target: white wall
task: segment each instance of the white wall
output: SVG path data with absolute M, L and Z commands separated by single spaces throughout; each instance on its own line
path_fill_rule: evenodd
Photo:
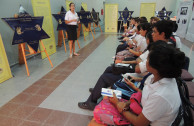
M 169 11 L 173 11 L 171 18 L 172 17 L 175 15 L 175 7 L 177 0 L 105 0 L 106 3 L 118 3 L 119 5 L 119 9 L 120 11 L 124 9 L 126 7 L 128 7 L 129 10 L 134 11 L 133 15 L 131 16 L 135 17 L 139 17 L 140 15 L 140 9 L 141 3 L 156 3 L 156 11 L 158 11 L 162 9 L 164 7 L 166 7 L 166 10 Z

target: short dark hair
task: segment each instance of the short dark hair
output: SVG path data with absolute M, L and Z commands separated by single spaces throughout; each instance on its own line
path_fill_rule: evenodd
M 147 18 L 144 16 L 143 16 L 139 18 L 141 19 L 140 20 L 146 21 L 147 23 Z
M 165 78 L 175 78 L 180 77 L 182 72 L 182 68 L 184 65 L 185 58 L 185 54 L 179 50 L 176 50 L 176 49 L 172 47 L 167 44 L 168 45 L 162 46 L 164 45 L 155 46 L 150 52 L 148 56 L 149 64 L 151 67 L 157 70 L 160 77 Z M 159 41 L 161 41 L 160 39 Z
M 76 5 L 72 2 L 69 4 L 69 7 L 71 7 L 72 4 Z M 70 10 L 71 10 L 72 9 L 70 9 Z
M 140 23 L 137 27 L 137 29 L 139 32 L 141 28 L 141 24 Z
M 178 28 L 178 23 L 177 25 L 176 21 L 172 21 L 173 23 L 173 30 L 171 31 L 176 32 Z
M 149 31 L 148 33 L 147 31 L 146 38 L 147 39 L 149 39 L 150 45 L 153 41 L 153 39 L 152 35 L 153 31 Z
M 158 40 L 158 41 L 150 43 L 147 48 L 149 51 L 150 51 L 156 47 L 159 46 L 166 46 L 167 44 L 167 42 L 160 40 Z
M 130 19 L 136 21 L 134 22 L 139 22 L 139 17 L 133 17 Z
M 162 21 L 159 21 L 154 24 L 153 25 L 153 29 L 155 27 L 157 29 L 160 35 L 163 31 L 165 34 L 165 39 L 169 39 L 171 37 L 172 33 L 173 24 L 172 21 L 168 20 L 169 21 L 165 20 L 160 20 Z
M 151 31 L 152 31 L 152 27 L 151 27 L 150 23 L 142 23 L 140 26 L 141 29 L 146 30 L 147 30 L 146 34 L 146 36 L 148 32 Z

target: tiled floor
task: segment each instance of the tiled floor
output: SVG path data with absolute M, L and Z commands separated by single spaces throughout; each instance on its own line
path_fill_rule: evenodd
M 119 43 L 118 43 L 117 39 L 118 35 L 104 34 L 97 33 L 95 36 L 96 40 L 92 40 L 91 34 L 88 38 L 87 36 L 87 41 L 84 41 L 83 38 L 80 38 L 80 44 L 82 48 L 78 52 L 82 55 L 71 59 L 68 58 L 68 53 L 64 53 L 64 48 L 59 48 L 56 54 L 52 55 L 51 58 L 52 61 L 55 66 L 52 70 L 47 59 L 42 60 L 38 57 L 34 57 L 28 61 L 29 63 L 31 77 L 27 77 L 25 71 L 25 66 L 17 66 L 12 68 L 12 72 L 15 76 L 15 77 L 1 84 L 0 85 L 0 106 L 2 106 L 0 109 L 0 126 L 86 126 L 92 117 L 92 112 L 78 108 L 77 102 L 81 101 L 85 101 L 89 95 L 88 88 L 93 87 L 95 83 L 101 74 L 108 65 L 113 61 L 111 57 L 115 54 L 115 49 Z M 193 57 L 193 51 L 190 52 L 190 47 L 191 49 L 193 43 L 182 39 L 183 44 L 182 51 L 184 51 L 186 55 L 190 56 L 190 68 L 189 70 L 194 76 L 194 70 L 191 66 L 194 64 Z M 78 50 L 77 45 L 76 48 Z

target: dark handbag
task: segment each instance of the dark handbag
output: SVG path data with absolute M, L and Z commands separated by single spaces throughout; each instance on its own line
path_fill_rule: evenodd
M 137 59 L 137 57 L 128 57 L 124 58 L 124 61 L 133 61 Z

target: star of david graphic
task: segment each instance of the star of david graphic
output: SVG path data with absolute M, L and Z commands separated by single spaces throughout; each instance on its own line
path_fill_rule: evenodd
M 62 5 L 61 9 L 60 14 L 52 14 L 54 18 L 55 18 L 58 23 L 57 30 L 66 30 L 65 17 L 66 11 Z
M 163 20 L 169 20 L 170 18 L 170 14 L 171 16 L 172 11 L 166 11 L 166 8 L 164 6 L 161 11 L 157 11 L 155 12 L 157 17 L 158 17 Z
M 134 11 L 129 11 L 127 7 L 124 7 L 126 8 L 122 11 L 119 11 L 120 16 L 118 20 L 120 20 L 124 22 L 125 23 L 127 23 L 131 18 Z
M 98 26 L 99 21 L 101 21 L 99 17 L 99 12 L 97 12 L 93 9 L 95 8 L 92 8 L 91 17 L 93 22 Z
M 89 11 L 85 11 L 81 5 L 81 9 L 80 12 L 76 12 L 78 13 L 79 20 L 80 18 L 80 23 L 84 24 L 87 29 L 88 27 L 88 23 L 92 22 L 91 15 Z

